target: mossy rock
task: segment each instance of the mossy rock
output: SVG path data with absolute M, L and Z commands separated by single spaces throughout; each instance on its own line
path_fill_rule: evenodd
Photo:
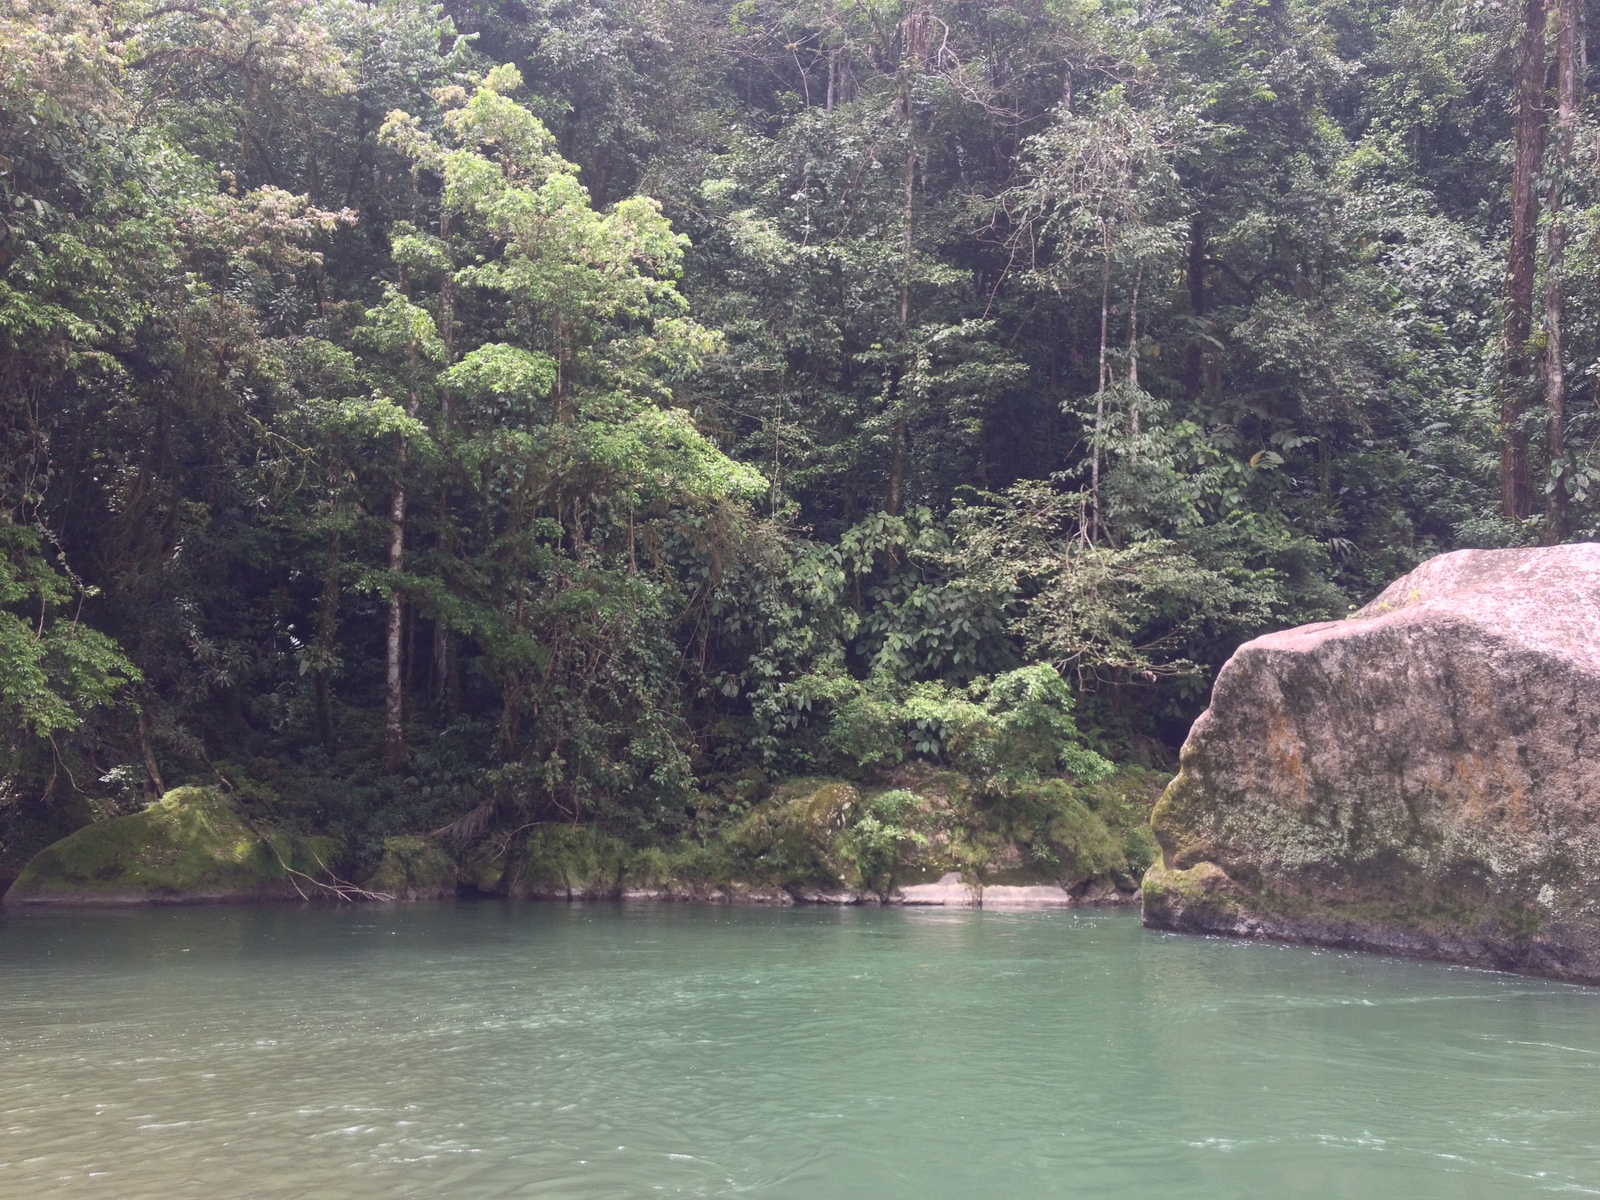
M 385 839 L 384 854 L 375 873 L 365 886 L 368 890 L 398 901 L 438 899 L 455 896 L 457 889 L 457 871 L 455 863 L 442 848 L 421 838 L 402 836 Z
M 782 780 L 754 807 L 719 820 L 698 820 L 686 834 L 671 842 L 640 846 L 592 827 L 563 825 L 540 827 L 502 852 L 464 859 L 460 875 L 469 888 L 483 894 L 544 899 L 650 898 L 764 902 L 884 900 L 902 885 L 937 881 L 952 871 L 983 883 L 1133 889 L 1136 877 L 1154 856 L 1146 821 L 1154 790 L 1141 773 L 1091 791 L 1058 779 L 1015 784 L 1001 792 L 955 772 L 901 769 L 868 785 L 819 776 Z
M 463 878 L 471 890 L 484 895 L 495 895 L 501 893 L 505 872 L 506 864 L 503 856 L 470 862 L 463 873 Z
M 1083 791 L 1063 778 L 1016 782 L 993 789 L 973 808 L 965 839 L 972 847 L 983 851 L 982 860 L 970 863 L 986 884 L 1023 885 L 1053 881 L 1071 889 L 1092 880 L 1131 875 L 1126 834 L 1113 830 L 1102 813 L 1089 806 Z
M 537 830 L 524 841 L 507 866 L 499 883 L 499 892 L 512 897 L 554 899 L 614 898 L 620 895 L 630 856 L 629 847 L 621 840 L 585 826 L 557 825 Z
M 26 805 L 8 810 L 0 843 L 0 896 L 18 878 L 35 855 L 44 848 L 95 822 L 97 815 L 84 796 L 72 789 L 60 788 L 44 803 Z
M 138 904 L 303 899 L 316 891 L 303 880 L 297 887 L 290 870 L 320 878 L 332 846 L 328 839 L 298 839 L 277 831 L 257 832 L 229 798 L 213 788 L 185 787 L 174 789 L 146 810 L 90 825 L 49 846 L 35 856 L 5 895 L 6 904 Z
M 859 873 L 841 844 L 841 835 L 861 808 L 861 794 L 854 785 L 836 780 L 803 778 L 789 781 L 777 788 L 772 798 L 752 811 L 731 832 L 729 843 L 745 860 L 755 881 L 787 888 L 859 888 Z
M 669 846 L 648 847 L 633 854 L 628 861 L 624 875 L 624 895 L 664 898 L 704 899 L 736 887 L 745 871 L 743 863 L 725 842 L 717 841 L 708 844 L 682 842 Z

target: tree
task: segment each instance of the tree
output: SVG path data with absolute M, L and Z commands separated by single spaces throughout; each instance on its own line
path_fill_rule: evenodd
M 1524 418 L 1534 367 L 1530 344 L 1533 333 L 1533 301 L 1536 273 L 1538 208 L 1537 181 L 1542 168 L 1546 137 L 1544 91 L 1546 44 L 1546 0 L 1525 0 L 1516 64 L 1515 162 L 1511 184 L 1511 229 L 1507 252 L 1504 330 L 1504 367 L 1502 376 L 1500 418 L 1503 440 L 1500 474 L 1502 512 L 1508 520 L 1525 520 L 1531 512 L 1532 494 L 1528 439 Z
M 509 97 L 522 83 L 517 69 L 497 66 L 470 95 L 462 89 L 441 91 L 442 139 L 404 111 L 390 114 L 383 135 L 441 184 L 442 239 L 408 233 L 396 246 L 397 257 L 433 271 L 482 306 L 478 322 L 451 322 L 456 347 L 472 346 L 433 380 L 434 397 L 452 396 L 444 469 L 466 485 L 476 528 L 457 521 L 446 544 L 472 562 L 470 589 L 437 577 L 435 607 L 476 613 L 472 630 L 501 686 L 501 743 L 506 758 L 530 768 L 509 786 L 527 798 L 544 797 L 574 820 L 593 781 L 567 766 L 614 770 L 597 738 L 610 737 L 600 713 L 628 654 L 650 648 L 625 631 L 629 619 L 656 606 L 655 585 L 639 570 L 639 520 L 738 500 L 762 490 L 761 477 L 718 452 L 672 403 L 667 377 L 693 368 L 717 344 L 711 334 L 688 316 L 673 283 L 685 246 L 653 201 L 635 196 L 598 211 L 541 121 Z M 446 358 L 432 320 L 405 300 L 411 327 L 426 331 L 407 345 L 410 358 Z M 482 340 L 491 330 L 510 334 L 512 340 Z M 397 500 L 392 519 L 397 530 L 405 512 Z M 398 647 L 397 623 L 391 618 L 390 644 Z
M 1564 194 L 1572 184 L 1576 128 L 1581 99 L 1578 59 L 1580 7 L 1575 0 L 1558 0 L 1555 7 L 1556 39 L 1555 67 L 1557 108 L 1555 127 L 1555 157 L 1547 187 L 1547 213 L 1544 314 L 1545 363 L 1544 371 L 1548 418 L 1549 481 L 1547 487 L 1547 536 L 1555 542 L 1569 537 L 1568 494 L 1570 483 L 1566 449 L 1567 366 L 1563 327 L 1565 255 L 1568 231 Z

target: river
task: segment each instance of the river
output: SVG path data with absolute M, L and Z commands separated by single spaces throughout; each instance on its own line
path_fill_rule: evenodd
M 277 907 L 18 912 L 0 914 L 0 1196 L 561 1198 L 761 1196 L 797 1200 L 981 1200 L 1290 1197 L 1486 1199 L 1600 1191 L 1600 991 L 1465 969 L 1345 953 L 1148 933 L 1132 913 L 507 904 L 485 902 L 389 908 Z

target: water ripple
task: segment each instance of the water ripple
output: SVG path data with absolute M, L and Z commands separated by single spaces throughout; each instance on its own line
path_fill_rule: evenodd
M 665 906 L 441 905 L 392 910 L 272 909 L 0 915 L 0 1195 L 208 1197 L 779 1197 L 803 1200 L 1082 1197 L 1396 1197 L 1471 1200 L 1600 1190 L 1600 992 L 1481 972 L 1351 954 L 1146 933 L 1129 914 L 751 910 Z

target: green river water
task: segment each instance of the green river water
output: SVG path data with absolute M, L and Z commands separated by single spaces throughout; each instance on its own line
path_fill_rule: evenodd
M 388 908 L 277 907 L 0 914 L 0 1196 L 148 1197 L 765 1197 L 878 1200 L 1265 1197 L 1492 1198 L 1600 1192 L 1600 990 L 1379 957 L 1145 932 L 1134 913 L 759 908 L 480 903 Z

